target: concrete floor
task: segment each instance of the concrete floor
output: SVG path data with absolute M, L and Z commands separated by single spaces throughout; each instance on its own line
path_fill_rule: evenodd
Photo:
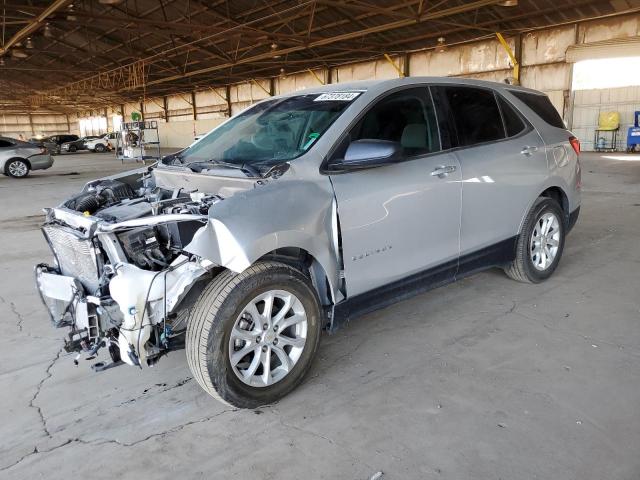
M 106 153 L 58 156 L 54 168 L 21 181 L 0 177 L 0 243 L 3 248 L 0 266 L 0 319 L 5 331 L 0 340 L 0 478 L 149 478 L 365 479 L 382 470 L 386 479 L 639 479 L 640 475 L 640 156 L 608 159 L 588 154 L 583 156 L 584 199 L 581 218 L 568 240 L 564 257 L 556 274 L 543 285 L 516 284 L 495 269 L 361 318 L 334 335 L 323 337 L 318 357 L 306 382 L 277 405 L 254 411 L 234 411 L 209 398 L 192 379 L 182 350 L 163 359 L 155 368 L 142 371 L 125 366 L 93 374 L 87 361 L 75 368 L 71 356 L 60 353 L 62 331 L 52 329 L 33 287 L 33 264 L 51 257 L 38 229 L 42 207 L 55 205 L 90 179 L 126 169 Z

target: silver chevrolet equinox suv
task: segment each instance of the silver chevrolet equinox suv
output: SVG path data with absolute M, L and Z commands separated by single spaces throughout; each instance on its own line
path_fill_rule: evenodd
M 53 264 L 36 266 L 36 285 L 56 327 L 69 327 L 64 349 L 92 358 L 103 347 L 115 364 L 125 363 L 142 369 L 154 364 L 167 352 L 184 347 L 193 376 L 207 393 L 233 406 L 250 408 L 276 401 L 301 382 L 316 353 L 322 329 L 334 331 L 340 324 L 362 314 L 491 267 L 500 267 L 514 280 L 535 283 L 546 280 L 559 265 L 566 236 L 579 214 L 581 178 L 578 143 L 544 93 L 505 84 L 450 78 L 406 78 L 393 80 L 324 86 L 263 100 L 225 122 L 190 147 L 165 158 L 156 165 L 90 182 L 80 192 L 46 213 L 43 231 L 55 257 Z

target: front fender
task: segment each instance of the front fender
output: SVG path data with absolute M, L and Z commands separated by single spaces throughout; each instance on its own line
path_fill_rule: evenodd
M 319 262 L 326 274 L 334 295 L 338 284 L 338 257 L 334 247 L 333 234 L 334 197 L 329 180 L 321 176 L 317 181 L 294 179 L 280 179 L 244 192 L 240 192 L 211 207 L 207 225 L 197 231 L 192 240 L 184 250 L 236 272 L 241 272 L 266 254 L 280 248 L 293 247 L 305 250 Z

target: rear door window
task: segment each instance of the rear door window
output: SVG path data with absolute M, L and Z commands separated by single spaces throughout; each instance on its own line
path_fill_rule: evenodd
M 13 143 L 10 142 L 6 140 L 1 140 L 0 138 L 0 148 L 5 148 L 13 146 Z
M 510 90 L 510 93 L 521 101 L 548 124 L 554 127 L 564 129 L 566 128 L 560 115 L 547 96 L 543 94 L 538 94 L 520 91 Z
M 443 94 L 448 104 L 456 133 L 459 146 L 463 147 L 483 143 L 505 139 L 505 131 L 499 107 L 494 94 L 492 90 L 463 86 L 434 87 Z

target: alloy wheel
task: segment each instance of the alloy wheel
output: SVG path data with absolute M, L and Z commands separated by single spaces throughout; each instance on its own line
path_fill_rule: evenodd
M 234 324 L 229 341 L 229 358 L 233 372 L 243 383 L 255 387 L 267 387 L 276 383 L 286 377 L 300 359 L 305 346 L 308 328 L 307 315 L 303 305 L 294 294 L 283 290 L 270 290 L 257 296 L 246 305 Z
M 8 169 L 11 176 L 18 177 L 23 177 L 27 175 L 28 171 L 28 167 L 24 162 L 17 160 L 10 162 Z
M 560 242 L 560 223 L 556 215 L 550 212 L 546 212 L 541 215 L 536 222 L 533 229 L 530 240 L 530 257 L 535 268 L 540 271 L 544 271 L 552 265 L 557 255 Z

